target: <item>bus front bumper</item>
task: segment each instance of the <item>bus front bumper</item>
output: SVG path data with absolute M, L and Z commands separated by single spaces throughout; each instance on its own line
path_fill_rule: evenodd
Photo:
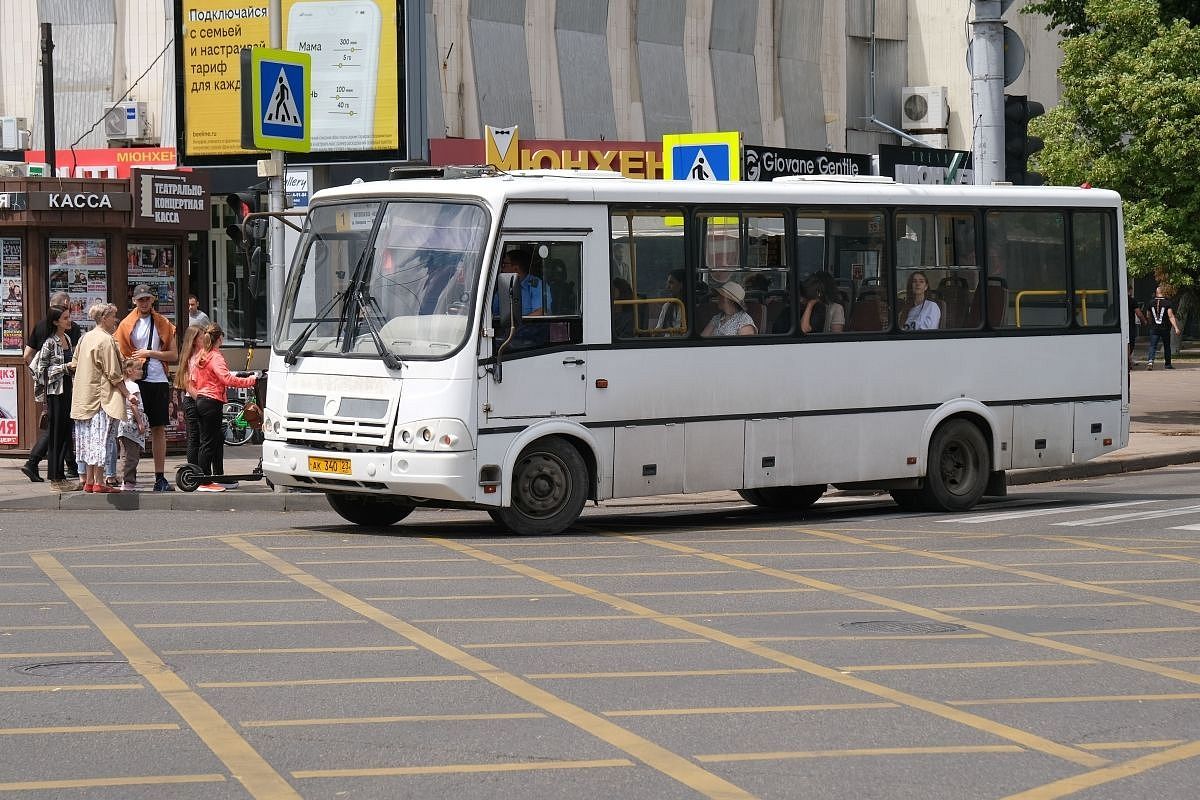
M 351 492 L 410 496 L 415 499 L 461 503 L 474 503 L 479 489 L 475 452 L 402 452 L 356 453 L 319 450 L 268 440 L 262 444 L 263 472 L 276 485 L 326 491 Z

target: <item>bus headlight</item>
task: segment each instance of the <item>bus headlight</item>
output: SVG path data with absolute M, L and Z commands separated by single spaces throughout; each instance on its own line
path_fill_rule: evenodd
M 464 423 L 456 419 L 436 419 L 416 421 L 411 423 L 399 425 L 394 436 L 393 446 L 396 450 L 415 451 L 430 451 L 453 452 L 470 450 L 472 446 L 471 438 Z

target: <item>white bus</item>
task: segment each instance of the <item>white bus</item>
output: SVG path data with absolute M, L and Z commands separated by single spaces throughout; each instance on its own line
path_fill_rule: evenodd
M 265 412 L 263 470 L 275 484 L 324 491 L 337 514 L 359 525 L 390 525 L 420 506 L 481 509 L 514 533 L 559 533 L 574 524 L 587 500 L 734 489 L 756 506 L 798 509 L 813 504 L 829 486 L 886 489 L 904 509 L 969 510 L 983 496 L 1005 493 L 1005 470 L 1082 462 L 1127 444 L 1125 268 L 1120 197 L 1098 189 L 896 185 L 887 179 L 786 179 L 767 184 L 639 181 L 608 173 L 447 170 L 441 177 L 403 177 L 316 193 L 279 308 Z

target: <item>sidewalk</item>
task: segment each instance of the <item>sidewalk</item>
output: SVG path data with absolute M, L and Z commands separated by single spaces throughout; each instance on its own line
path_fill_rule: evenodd
M 1167 465 L 1200 462 L 1200 349 L 1184 351 L 1171 371 L 1163 370 L 1161 360 L 1153 371 L 1135 369 L 1131 376 L 1131 433 L 1129 447 L 1080 465 L 1009 471 L 1008 480 L 1012 486 L 1091 477 L 1158 468 Z M 46 482 L 33 484 L 19 471 L 22 459 L 0 459 L 0 510 L 68 510 L 139 509 L 201 511 L 239 510 L 276 511 L 325 511 L 330 509 L 322 493 L 273 490 L 262 481 L 242 481 L 237 489 L 222 493 L 146 492 L 94 495 L 77 492 L 59 495 Z M 600 505 L 607 508 L 642 508 L 659 505 L 698 505 L 741 502 L 736 492 L 725 491 L 686 495 L 671 495 L 606 501 Z M 226 447 L 225 466 L 229 474 L 249 474 L 259 461 L 259 446 Z M 167 462 L 169 479 L 183 458 L 169 455 Z M 147 456 L 140 466 L 144 479 L 152 462 Z M 1138 347 L 1138 355 L 1144 358 L 1144 347 Z

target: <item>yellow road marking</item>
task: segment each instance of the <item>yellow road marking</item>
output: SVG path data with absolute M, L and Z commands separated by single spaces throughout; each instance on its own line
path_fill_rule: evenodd
M 30 607 L 53 606 L 67 605 L 66 601 L 20 601 L 18 602 L 0 602 L 0 607 Z
M 749 641 L 766 642 L 824 641 L 873 641 L 888 640 L 901 641 L 932 640 L 980 639 L 990 637 L 985 633 L 961 633 L 951 634 L 886 634 L 870 635 L 866 634 L 846 635 L 777 636 L 746 637 Z
M 244 568 L 261 566 L 252 562 L 168 562 L 164 563 L 110 563 L 88 564 L 72 564 L 70 569 L 155 569 L 178 568 L 193 568 L 237 567 Z
M 1034 632 L 1030 635 L 1052 637 L 1059 636 L 1104 635 L 1193 632 L 1200 631 L 1200 626 L 1167 626 L 1163 627 L 1142 627 L 1099 629 L 1090 629 Z
M 607 717 L 646 717 L 669 716 L 749 714 L 809 712 L 820 711 L 893 709 L 900 708 L 900 704 L 887 702 L 869 702 L 862 703 L 818 704 L 782 706 L 718 707 L 655 709 L 609 711 L 601 712 Z
M 950 706 L 961 707 L 992 705 L 1013 705 L 1114 702 L 1156 702 L 1167 701 L 1200 700 L 1200 693 L 1176 693 L 1169 694 L 1092 695 L 1086 696 L 1051 697 L 1002 698 L 988 699 L 960 700 L 947 701 Z
M 637 671 L 584 672 L 576 673 L 535 673 L 523 675 L 528 679 L 537 680 L 630 678 L 661 677 L 723 676 L 732 675 L 792 674 L 794 670 L 781 667 L 775 668 L 749 668 Z
M 731 574 L 732 570 L 717 570 L 692 570 L 674 571 L 670 570 L 625 572 L 595 572 L 589 573 L 579 572 L 569 573 L 570 577 L 579 578 L 587 577 L 592 578 L 639 577 L 669 577 L 715 575 Z
M 1132 658 L 1112 654 L 1035 635 L 1026 634 L 932 610 L 928 608 L 809 577 L 665 541 L 649 539 L 645 542 L 661 548 L 689 551 L 709 560 L 810 587 L 936 621 L 959 625 L 986 635 L 1056 650 L 1089 659 L 1123 666 L 1192 684 L 1200 684 L 1200 675 Z M 810 535 L 859 543 L 863 540 L 826 531 L 809 530 Z M 622 537 L 642 541 L 640 537 Z M 1052 583 L 1057 581 L 1051 576 L 1046 576 Z M 1151 602 L 1162 602 L 1161 598 L 1155 598 Z M 1067 585 L 1077 583 L 1073 581 L 1064 581 Z M 894 548 L 890 544 L 878 547 Z M 930 553 L 930 557 L 945 557 Z
M 179 775 L 135 776 L 15 782 L 0 783 L 0 791 L 29 791 L 67 789 L 90 789 L 106 787 L 226 782 L 226 777 L 218 774 L 197 774 L 195 775 Z
M 559 761 L 540 761 L 529 763 L 468 764 L 438 765 L 412 767 L 312 770 L 295 771 L 291 773 L 296 779 L 342 777 L 372 777 L 509 772 L 624 767 L 633 767 L 634 763 L 626 759 L 605 759 L 601 760 Z
M 63 553 L 86 552 L 130 552 L 147 545 L 186 542 L 204 542 L 218 539 L 225 534 L 202 534 L 200 535 L 147 540 L 142 539 L 123 542 L 116 542 L 106 545 L 97 545 L 93 543 L 85 545 L 28 549 L 13 551 L 0 551 L 0 556 L 15 555 L 26 556 L 35 553 L 54 552 Z M 309 538 L 319 535 L 308 531 L 291 530 L 277 532 L 265 531 L 241 534 L 245 536 L 264 537 L 290 535 Z
M 415 624 L 437 623 L 441 624 L 452 623 L 472 624 L 479 623 L 511 623 L 561 621 L 565 622 L 584 621 L 605 621 L 626 620 L 643 621 L 638 618 L 623 614 L 610 614 L 608 615 L 584 615 L 576 616 L 564 615 L 542 616 L 516 616 L 502 617 L 428 618 L 415 619 L 409 620 Z
M 455 682 L 477 680 L 475 675 L 432 675 L 430 676 L 396 676 L 374 677 L 282 680 L 227 682 L 204 682 L 195 684 L 200 688 L 218 689 L 281 687 L 347 685 L 384 684 Z
M 30 631 L 76 630 L 88 630 L 90 626 L 84 625 L 29 625 L 27 626 L 0 626 L 0 631 L 7 632 Z
M 29 686 L 0 686 L 0 693 L 32 693 L 43 692 L 50 693 L 68 691 L 111 691 L 140 690 L 146 688 L 141 684 L 81 684 L 77 685 Z
M 432 540 L 445 547 L 619 609 L 652 619 L 661 624 L 718 642 L 790 668 L 846 686 L 977 729 L 1028 748 L 1086 766 L 1096 766 L 1097 756 L 1010 726 L 967 713 L 944 704 L 885 686 L 767 647 L 743 637 L 737 636 L 687 620 L 665 616 L 659 612 L 614 595 L 603 593 L 524 564 L 457 542 L 446 540 Z M 697 554 L 704 552 L 689 547 L 646 540 L 647 543 Z M 733 566 L 748 563 L 726 558 L 727 563 Z M 786 573 L 757 568 L 761 571 Z
M 90 581 L 91 585 L 98 586 L 187 586 L 250 585 L 283 584 L 288 581 L 277 579 L 252 579 L 230 580 L 163 580 L 120 581 Z
M 267 599 L 248 598 L 240 599 L 218 600 L 159 600 L 137 601 L 113 601 L 109 605 L 118 606 L 157 606 L 180 605 L 245 605 L 270 604 L 328 603 L 324 598 Z
M 324 544 L 302 545 L 275 545 L 264 548 L 270 552 L 319 550 L 317 551 L 338 550 L 365 549 L 371 550 L 386 549 L 433 549 L 431 545 L 424 543 L 416 543 L 399 542 L 384 544 Z M 243 534 L 252 536 L 255 534 Z
M 369 578 L 341 578 L 335 577 L 327 579 L 330 584 L 353 583 L 406 582 L 478 581 L 506 580 L 517 580 L 520 576 L 504 575 L 469 575 L 435 576 L 416 576 L 379 577 Z
M 366 623 L 361 620 L 261 620 L 259 621 L 231 621 L 148 623 L 138 623 L 133 626 L 140 629 L 179 629 L 202 628 L 230 628 L 253 627 L 298 626 L 339 625 L 360 625 Z
M 1200 656 L 1183 656 L 1179 657 L 1148 657 L 1144 660 L 1159 663 L 1174 663 L 1200 661 Z
M 1042 604 L 985 605 L 971 606 L 956 606 L 952 607 L 940 606 L 933 607 L 936 611 L 949 612 L 989 611 L 1002 610 L 1023 610 L 1069 608 L 1089 608 L 1139 606 L 1149 605 L 1143 601 L 1113 601 L 1109 602 L 1096 602 L 1074 603 Z
M 1200 564 L 1200 557 L 1165 553 L 1159 553 L 1137 548 L 1128 548 L 1096 542 L 1080 538 L 1041 535 L 1037 538 L 1050 541 L 1067 542 L 1086 548 L 1103 550 L 1131 555 L 1151 555 L 1157 558 L 1196 564 Z
M 152 724 L 144 724 L 130 723 L 128 724 L 114 724 L 67 726 L 34 727 L 18 728 L 0 728 L 0 735 L 29 735 L 52 734 L 88 733 L 128 732 L 151 731 L 179 730 L 180 726 L 174 723 Z
M 30 557 L 141 674 L 143 679 L 165 699 L 254 798 L 299 798 L 298 794 L 240 735 L 218 712 L 191 689 L 187 683 L 176 674 L 110 609 L 105 605 L 54 557 L 45 553 L 34 554 Z
M 1164 558 L 1128 560 L 1101 560 L 1079 561 L 1049 562 L 1044 561 L 1038 562 L 1009 562 L 1000 565 L 1011 567 L 1036 567 L 1051 568 L 1065 566 L 1084 566 L 1099 565 L 1120 567 L 1130 565 L 1161 564 L 1169 564 L 1170 561 Z
M 1200 582 L 1200 578 L 1159 578 L 1155 579 L 1129 579 L 1099 580 L 1091 582 L 1098 586 L 1134 585 L 1139 584 L 1169 584 L 1192 583 Z
M 627 592 L 614 593 L 613 597 L 665 597 L 688 596 L 725 596 L 808 593 L 818 591 L 814 589 L 799 587 L 791 588 L 771 588 L 734 590 L 724 589 L 702 590 L 666 591 Z M 563 576 L 567 577 L 580 577 L 578 576 Z
M 660 639 L 632 639 L 561 641 L 500 642 L 494 643 L 470 643 L 459 645 L 465 650 L 510 649 L 529 648 L 576 647 L 584 647 L 599 646 L 608 647 L 617 646 L 677 644 L 710 644 L 709 640 L 702 638 L 662 638 Z
M 582 620 L 629 620 L 644 621 L 645 618 L 624 614 L 586 615 L 577 616 L 565 615 L 543 616 L 481 617 L 425 618 L 410 620 L 415 623 L 504 623 L 553 621 L 572 622 Z M 836 614 L 862 614 L 878 610 L 873 608 L 829 608 L 827 609 L 802 609 L 798 610 L 701 612 L 673 615 L 682 618 L 724 618 L 769 617 Z
M 973 583 L 912 584 L 868 584 L 858 587 L 862 589 L 940 589 L 973 588 L 1042 587 L 1046 586 L 1044 582 L 1030 581 L 994 581 L 996 582 Z
M 961 662 L 873 665 L 842 665 L 838 669 L 854 672 L 885 671 L 935 670 L 972 669 L 1017 668 L 1051 666 L 1072 666 L 1096 664 L 1098 662 L 1088 659 L 1048 659 L 1042 660 L 975 662 Z
M 410 651 L 419 649 L 412 645 L 396 645 L 394 646 L 364 646 L 328 647 L 261 648 L 225 649 L 190 649 L 168 650 L 161 651 L 165 655 L 261 655 L 284 654 L 317 654 Z
M 222 541 L 271 567 L 287 577 L 363 616 L 368 619 L 537 707 L 614 746 L 662 773 L 706 796 L 714 798 L 750 798 L 749 794 L 735 785 L 701 768 L 688 759 L 565 700 L 429 634 L 422 630 L 308 573 L 272 554 L 237 537 L 226 537 Z
M 614 554 L 590 555 L 542 556 L 527 556 L 513 559 L 522 563 L 538 561 L 578 561 L 601 560 L 624 560 L 635 559 L 639 561 L 668 560 L 680 560 L 683 556 L 672 554 L 668 555 L 660 554 L 633 552 Z
M 1182 744 L 1187 740 L 1175 740 L 1149 740 L 1120 742 L 1086 743 L 1077 745 L 1082 749 L 1102 751 L 1113 750 L 1144 749 L 1164 748 Z
M 327 560 L 295 561 L 297 565 L 311 566 L 320 565 L 391 564 L 434 563 L 465 563 L 465 559 L 455 558 L 443 558 L 427 559 L 415 558 L 413 559 L 369 559 L 347 560 Z
M 8 653 L 0 654 L 0 660 L 35 659 L 60 658 L 80 658 L 85 657 L 108 656 L 112 655 L 112 651 L 70 651 L 66 652 L 38 652 Z
M 954 746 L 894 747 L 845 749 L 840 750 L 788 751 L 697 755 L 695 760 L 705 763 L 718 763 L 799 759 L 863 757 L 998 753 L 1020 753 L 1027 752 L 1024 748 L 1014 745 L 962 745 Z
M 295 727 L 304 726 L 379 724 L 418 722 L 467 721 L 509 720 L 528 719 L 545 719 L 547 715 L 540 712 L 522 712 L 520 713 L 493 713 L 426 715 L 408 715 L 386 716 L 269 720 L 260 720 L 244 721 L 240 723 L 242 727 L 251 728 Z
M 402 601 L 461 601 L 511 599 L 523 599 L 534 600 L 567 597 L 568 593 L 532 594 L 515 594 L 461 595 L 433 595 L 369 596 L 362 599 L 373 602 Z
M 1133 776 L 1157 767 L 1200 756 L 1200 741 L 1195 741 L 1079 775 L 1066 778 L 1010 796 L 1004 800 L 1049 800 L 1062 797 L 1090 788 L 1114 781 Z

